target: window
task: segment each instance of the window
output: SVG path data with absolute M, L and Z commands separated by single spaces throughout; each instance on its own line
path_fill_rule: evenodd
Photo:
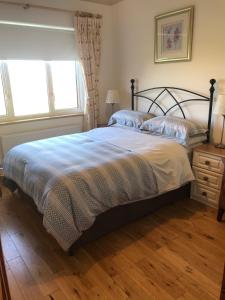
M 0 77 L 0 117 L 5 116 L 6 114 L 6 110 L 4 97 L 3 86 L 1 78 L 1 76 Z M 1 75 L 1 72 L 0 74 Z
M 47 85 L 45 65 L 44 62 L 34 61 L 11 61 L 7 63 L 11 88 L 12 99 L 14 111 L 15 116 L 22 116 L 49 113 L 48 100 Z
M 57 110 L 73 108 L 77 108 L 78 105 L 77 100 L 77 87 L 75 83 L 76 76 L 75 67 L 75 62 L 63 62 L 55 61 L 57 62 L 52 62 L 50 63 L 50 67 L 52 75 L 53 88 L 55 101 L 55 109 Z
M 81 102 L 78 95 L 85 95 L 85 91 L 80 91 L 85 85 L 78 84 L 79 81 L 84 79 L 78 62 L 74 61 L 53 61 L 49 62 L 34 60 L 10 60 L 1 62 L 1 75 L 4 80 L 0 81 L 0 121 L 9 121 L 49 116 L 58 116 L 82 111 Z

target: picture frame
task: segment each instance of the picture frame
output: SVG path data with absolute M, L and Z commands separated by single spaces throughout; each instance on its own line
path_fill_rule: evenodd
M 154 58 L 155 63 L 171 62 L 182 61 L 190 61 L 192 54 L 193 25 L 194 19 L 194 6 L 193 6 L 159 15 L 155 17 L 155 60 Z

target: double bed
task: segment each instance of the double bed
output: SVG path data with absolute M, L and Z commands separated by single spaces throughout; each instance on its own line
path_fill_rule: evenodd
M 113 124 L 113 126 L 94 129 L 88 132 L 47 139 L 24 144 L 15 147 L 8 152 L 4 160 L 4 183 L 13 190 L 19 188 L 34 201 L 39 211 L 43 216 L 43 223 L 47 231 L 52 234 L 64 250 L 73 253 L 75 248 L 100 236 L 126 223 L 145 215 L 167 203 L 188 197 L 189 193 L 189 183 L 194 179 L 189 160 L 187 149 L 174 140 L 117 124 Z M 134 110 L 135 97 L 148 99 L 151 103 L 148 114 L 154 106 L 159 106 L 157 101 L 163 93 L 168 93 L 175 100 L 172 108 L 166 111 L 161 108 L 163 115 L 167 115 L 173 109 L 179 108 L 184 119 L 185 115 L 181 104 L 191 101 L 207 101 L 209 105 L 208 125 L 206 139 L 209 140 L 209 136 L 211 124 L 211 116 L 215 81 L 211 79 L 210 98 L 193 92 L 180 89 L 191 94 L 191 98 L 178 102 L 172 91 L 178 88 L 159 87 L 159 92 L 153 99 L 145 96 L 146 90 L 135 94 L 134 79 L 131 86 L 132 96 L 132 109 Z

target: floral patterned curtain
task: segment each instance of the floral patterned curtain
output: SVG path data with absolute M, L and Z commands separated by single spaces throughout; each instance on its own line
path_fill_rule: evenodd
M 77 15 L 79 16 L 75 16 L 75 28 L 80 55 L 80 57 L 83 67 L 86 81 L 88 96 L 84 104 L 84 129 L 87 130 L 97 127 L 98 117 L 99 95 L 99 74 L 101 54 L 101 34 L 102 18 L 92 17 L 83 16 Z

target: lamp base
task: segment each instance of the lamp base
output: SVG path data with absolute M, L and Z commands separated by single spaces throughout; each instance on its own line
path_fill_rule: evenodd
M 221 144 L 216 144 L 215 147 L 221 149 L 225 149 L 225 144 L 219 143 Z

